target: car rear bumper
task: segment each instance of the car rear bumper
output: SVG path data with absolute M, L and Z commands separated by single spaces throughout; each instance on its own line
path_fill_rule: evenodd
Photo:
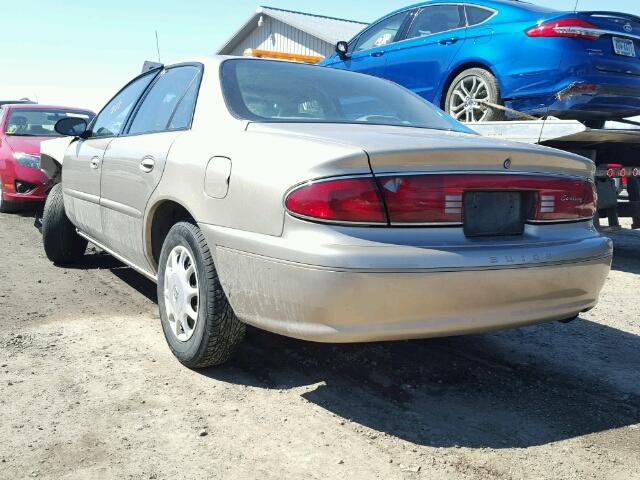
M 219 245 L 215 249 L 216 264 L 220 280 L 231 304 L 239 318 L 254 326 L 291 337 L 318 342 L 363 342 L 459 335 L 571 318 L 595 306 L 610 268 L 612 250 L 610 241 L 600 236 L 575 243 L 572 247 L 575 260 L 545 262 L 544 258 L 534 253 L 535 263 L 511 265 L 487 255 L 487 266 L 473 266 L 477 252 L 467 253 L 455 248 L 416 252 L 424 259 L 406 257 L 402 246 L 389 246 L 386 251 L 369 252 L 367 261 L 358 266 L 328 266 L 329 258 L 309 264 L 264 255 Z M 463 263 L 450 267 L 433 267 L 434 257 L 446 258 L 452 266 L 454 257 Z M 203 229 L 210 245 L 221 238 L 204 225 Z M 341 248 L 333 244 L 333 256 L 339 260 Z M 519 246 L 524 261 L 526 250 Z M 304 248 L 300 243 L 290 249 Z
M 554 93 L 541 97 L 534 97 L 513 99 L 506 104 L 512 108 L 535 115 L 552 115 L 562 118 L 581 119 L 604 118 L 626 118 L 640 114 L 640 77 L 630 76 L 617 76 L 612 74 L 587 77 L 565 81 Z
M 362 342 L 459 335 L 527 325 L 570 318 L 595 306 L 610 267 L 611 256 L 575 263 L 523 268 L 504 268 L 492 270 L 436 272 L 410 270 L 397 272 L 334 271 L 316 267 L 291 264 L 222 248 L 217 251 L 219 269 L 224 286 L 236 314 L 245 322 L 273 332 L 300 339 L 322 342 Z

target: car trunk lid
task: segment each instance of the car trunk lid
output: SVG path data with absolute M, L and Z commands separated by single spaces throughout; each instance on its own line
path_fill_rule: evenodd
M 599 71 L 628 75 L 640 76 L 640 60 L 638 56 L 640 52 L 640 18 L 634 15 L 616 12 L 596 11 L 591 11 L 570 15 L 591 23 L 604 32 L 597 40 L 589 41 L 584 41 L 591 56 L 594 65 Z
M 249 124 L 249 130 L 304 137 L 320 141 L 344 144 L 363 149 L 368 155 L 371 169 L 374 174 L 422 172 L 515 172 L 570 175 L 590 178 L 594 170 L 593 162 L 588 159 L 554 149 L 486 138 L 478 135 L 418 128 L 376 125 L 301 123 L 262 123 Z

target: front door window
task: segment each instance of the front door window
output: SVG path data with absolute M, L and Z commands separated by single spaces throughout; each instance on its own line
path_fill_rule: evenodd
M 116 136 L 120 134 L 131 111 L 142 94 L 157 74 L 157 71 L 138 78 L 131 83 L 113 98 L 103 109 L 96 118 L 91 127 L 91 137 L 109 137 Z
M 355 46 L 352 52 L 357 52 L 385 46 L 395 42 L 402 26 L 409 12 L 402 12 L 379 22 L 361 35 L 357 41 Z

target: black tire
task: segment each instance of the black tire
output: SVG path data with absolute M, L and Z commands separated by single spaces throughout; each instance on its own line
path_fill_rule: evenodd
M 448 113 L 456 118 L 457 112 L 452 112 L 452 98 L 455 92 L 459 87 L 463 80 L 474 77 L 478 77 L 483 80 L 486 85 L 487 95 L 486 101 L 493 104 L 504 106 L 504 103 L 501 97 L 499 85 L 495 76 L 490 72 L 481 68 L 471 68 L 462 72 L 452 80 L 445 95 L 444 110 Z M 485 117 L 479 121 L 497 121 L 504 120 L 506 116 L 504 111 L 494 108 L 489 108 Z M 466 121 L 466 118 L 457 118 L 461 121 Z
M 15 211 L 15 206 L 13 203 L 5 201 L 2 197 L 3 197 L 3 186 L 2 179 L 0 179 L 0 213 L 11 213 Z
M 84 256 L 88 241 L 78 235 L 75 227 L 68 218 L 65 211 L 63 199 L 62 184 L 56 184 L 49 194 L 45 204 L 42 221 L 42 226 L 43 244 L 46 255 L 53 263 L 62 265 L 77 263 Z
M 211 253 L 203 234 L 195 224 L 181 221 L 172 227 L 163 244 L 159 262 L 158 285 L 158 300 L 161 322 L 165 337 L 172 352 L 183 365 L 193 369 L 203 368 L 222 364 L 229 360 L 244 337 L 246 327 L 235 315 L 220 284 Z M 194 261 L 196 269 L 198 293 L 197 318 L 192 337 L 185 341 L 179 340 L 172 330 L 169 320 L 165 298 L 165 275 L 170 254 L 175 248 L 180 246 L 186 248 Z
M 591 129 L 602 129 L 605 127 L 606 123 L 606 119 L 592 119 L 588 120 L 585 120 L 581 122 L 587 127 Z

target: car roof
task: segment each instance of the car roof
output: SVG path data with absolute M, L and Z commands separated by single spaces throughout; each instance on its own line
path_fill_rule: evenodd
M 80 111 L 94 114 L 90 109 L 84 108 L 70 107 L 55 105 L 29 104 L 7 104 L 3 106 L 9 110 L 43 110 Z
M 385 16 L 389 16 L 401 12 L 415 8 L 437 4 L 464 4 L 488 7 L 495 9 L 499 9 L 504 6 L 537 12 L 555 12 L 559 10 L 537 5 L 526 1 L 518 0 L 427 0 L 394 11 Z
M 0 105 L 11 104 L 36 104 L 36 102 L 27 99 L 13 100 L 8 100 L 4 99 L 6 100 L 0 100 Z
M 207 56 L 203 56 L 184 59 L 176 63 L 164 65 L 161 67 L 166 69 L 178 66 L 198 63 L 203 64 L 207 68 L 218 68 L 225 60 L 234 59 L 239 59 L 255 61 L 269 61 L 273 59 L 268 59 L 244 56 L 224 55 L 209 55 Z M 278 60 L 284 62 L 288 62 L 285 60 Z M 289 61 L 289 63 L 296 63 L 298 62 L 293 62 Z M 139 75 L 144 75 L 147 71 Z

